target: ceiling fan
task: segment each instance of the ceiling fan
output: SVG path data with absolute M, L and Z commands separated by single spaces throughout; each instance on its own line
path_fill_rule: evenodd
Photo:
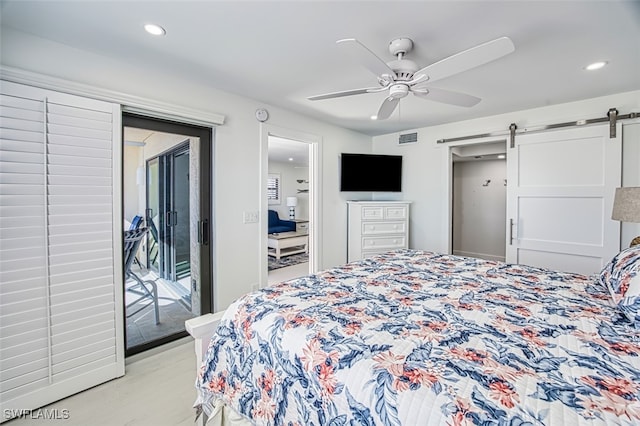
M 392 114 L 400 100 L 407 96 L 409 92 L 420 98 L 459 106 L 470 107 L 476 105 L 481 99 L 470 95 L 427 86 L 429 83 L 452 76 L 492 61 L 515 51 L 514 43 L 507 37 L 501 37 L 463 51 L 446 58 L 420 69 L 415 62 L 404 57 L 413 49 L 413 41 L 408 38 L 400 38 L 392 40 L 389 44 L 389 52 L 397 58 L 393 61 L 385 62 L 364 45 L 354 38 L 338 40 L 337 44 L 348 50 L 350 54 L 369 70 L 377 76 L 379 86 L 366 88 L 335 92 L 308 97 L 312 101 L 369 93 L 376 93 L 388 91 L 388 95 L 381 105 L 377 115 L 371 118 L 378 119 L 386 119 Z

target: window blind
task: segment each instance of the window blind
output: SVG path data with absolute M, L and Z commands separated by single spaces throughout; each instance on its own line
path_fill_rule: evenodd
M 267 194 L 268 200 L 279 200 L 279 196 L 280 192 L 279 187 L 280 180 L 279 177 L 273 176 L 269 176 L 267 182 Z
M 121 269 L 121 236 L 117 231 L 115 182 L 120 179 L 114 172 L 114 159 L 120 130 L 117 105 L 24 86 L 2 81 L 0 105 L 0 396 L 3 409 L 36 408 L 123 374 Z

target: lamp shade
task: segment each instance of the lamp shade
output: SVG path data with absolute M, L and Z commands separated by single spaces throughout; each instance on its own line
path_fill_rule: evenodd
M 286 202 L 288 207 L 296 207 L 297 205 L 297 201 L 298 201 L 297 197 L 287 197 Z
M 625 187 L 621 188 L 616 188 L 612 215 L 612 219 L 624 222 L 633 222 L 640 223 L 640 187 Z

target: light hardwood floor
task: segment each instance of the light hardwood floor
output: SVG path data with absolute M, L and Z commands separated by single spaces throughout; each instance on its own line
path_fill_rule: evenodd
M 309 264 L 310 263 L 306 262 L 295 265 L 274 270 L 268 273 L 268 284 L 270 285 L 284 281 L 294 278 L 305 276 L 309 274 Z
M 126 375 L 47 406 L 48 409 L 69 410 L 69 420 L 49 420 L 70 426 L 194 426 L 195 411 L 192 407 L 196 399 L 195 381 L 196 367 L 193 338 L 187 337 L 126 359 Z M 269 284 L 301 276 L 308 275 L 308 262 L 273 271 L 269 275 Z M 18 418 L 4 424 L 11 426 L 35 425 L 49 422 L 41 419 Z
M 125 376 L 111 381 L 52 404 L 48 408 L 69 411 L 69 420 L 50 420 L 68 426 L 125 426 L 151 425 L 170 426 L 194 426 L 195 411 L 192 407 L 196 397 L 195 383 L 196 365 L 193 339 L 188 337 L 127 359 Z M 32 425 L 47 423 L 47 420 L 22 418 L 4 423 L 9 426 Z

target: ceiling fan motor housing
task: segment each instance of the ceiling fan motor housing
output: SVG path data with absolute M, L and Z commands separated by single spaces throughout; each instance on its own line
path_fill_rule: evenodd
M 394 99 L 398 99 L 406 97 L 408 93 L 409 89 L 409 87 L 405 84 L 394 84 L 390 86 L 389 91 L 389 97 Z

